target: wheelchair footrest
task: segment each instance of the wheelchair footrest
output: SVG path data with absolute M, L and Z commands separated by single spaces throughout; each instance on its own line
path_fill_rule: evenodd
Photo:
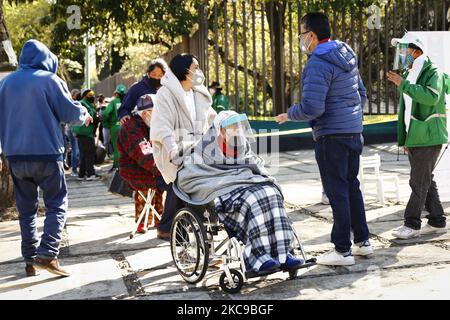
M 311 267 L 312 266 L 316 265 L 316 259 L 310 259 L 303 263 L 303 264 L 296 267 L 290 268 L 281 268 L 281 271 L 286 272 L 294 271 L 297 270 Z
M 253 271 L 249 271 L 245 272 L 245 275 L 247 279 L 254 278 L 262 277 L 267 276 L 271 274 L 273 274 L 281 271 L 281 269 L 277 269 L 275 270 L 267 271 L 257 272 Z
M 316 258 L 312 258 L 307 260 L 302 264 L 296 267 L 290 268 L 286 268 L 282 266 L 283 267 L 274 270 L 261 272 L 249 271 L 245 272 L 245 274 L 246 278 L 251 279 L 249 278 L 254 278 L 267 276 L 278 272 L 289 272 L 305 268 L 308 268 L 312 266 L 316 265 Z

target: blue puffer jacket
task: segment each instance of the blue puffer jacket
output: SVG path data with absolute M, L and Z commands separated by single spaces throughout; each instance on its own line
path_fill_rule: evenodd
M 156 90 L 151 84 L 148 77 L 144 76 L 141 81 L 138 82 L 131 86 L 124 98 L 118 111 L 118 118 L 120 119 L 126 116 L 131 116 L 133 109 L 135 108 L 139 98 L 146 94 L 156 94 Z
M 338 41 L 329 41 L 318 45 L 306 63 L 302 77 L 302 99 L 300 104 L 293 105 L 288 111 L 288 117 L 292 120 L 309 120 L 313 133 L 314 140 L 323 135 L 345 133 L 362 133 L 363 107 L 366 101 L 366 91 L 359 73 L 357 58 L 354 52 L 346 43 Z

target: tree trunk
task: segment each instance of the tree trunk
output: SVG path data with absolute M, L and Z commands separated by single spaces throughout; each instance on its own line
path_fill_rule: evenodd
M 14 52 L 10 46 L 9 37 L 5 21 L 3 15 L 3 0 L 0 0 L 0 79 L 6 75 L 6 71 L 11 71 L 16 68 L 17 62 Z M 2 157 L 2 162 L 3 164 L 2 169 L 0 172 L 0 208 L 5 208 L 14 206 L 15 200 L 13 189 L 13 185 L 8 166 L 4 157 Z
M 2 157 L 3 167 L 1 171 L 0 172 L 0 209 L 5 208 L 13 207 L 15 204 L 15 199 L 14 194 L 13 183 L 11 177 L 9 173 L 9 169 L 4 157 Z
M 274 74 L 273 77 L 273 93 L 272 97 L 274 106 L 273 111 L 275 115 L 285 112 L 285 93 L 283 89 L 285 81 L 284 46 L 284 29 L 285 1 L 274 0 L 269 2 L 267 13 L 267 19 L 269 23 L 271 39 L 271 44 L 273 52 L 273 64 L 272 69 Z

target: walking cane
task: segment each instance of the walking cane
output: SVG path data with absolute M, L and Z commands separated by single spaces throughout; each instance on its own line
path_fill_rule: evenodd
M 442 158 L 447 150 L 448 150 L 450 143 L 450 141 L 446 146 L 444 150 L 437 161 L 433 169 L 433 171 L 435 170 L 439 163 Z

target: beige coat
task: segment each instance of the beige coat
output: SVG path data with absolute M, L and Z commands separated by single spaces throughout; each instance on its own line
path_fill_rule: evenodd
M 188 108 L 185 103 L 184 97 L 186 93 L 182 87 L 180 82 L 169 68 L 165 75 L 161 80 L 162 87 L 157 92 L 155 104 L 152 115 L 150 137 L 152 142 L 155 162 L 163 177 L 166 183 L 171 183 L 175 181 L 178 169 L 182 163 L 185 152 L 190 149 L 192 145 L 199 141 L 211 125 L 217 113 L 212 108 L 212 98 L 205 86 L 197 86 L 193 88 L 195 101 L 196 115 L 195 121 L 192 120 Z

